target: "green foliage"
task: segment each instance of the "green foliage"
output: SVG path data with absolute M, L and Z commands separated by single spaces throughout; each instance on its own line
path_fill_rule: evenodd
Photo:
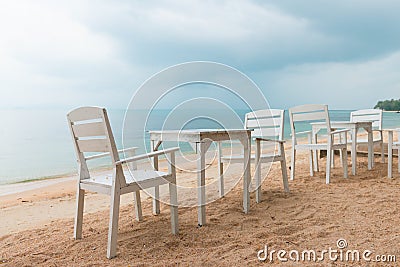
M 381 109 L 387 111 L 400 111 L 400 99 L 396 100 L 395 99 L 391 99 L 391 100 L 378 101 L 374 108 L 377 109 Z

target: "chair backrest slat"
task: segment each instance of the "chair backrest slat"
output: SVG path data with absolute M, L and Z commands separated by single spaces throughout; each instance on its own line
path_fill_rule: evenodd
M 81 140 L 77 140 L 78 148 L 79 146 L 79 151 L 83 153 L 88 152 L 110 152 L 111 148 L 110 150 L 109 142 L 105 138 L 103 139 L 99 139 Z
M 315 111 L 317 112 L 301 113 L 297 113 L 293 114 L 293 120 L 298 122 L 303 121 L 311 121 L 324 120 L 326 119 L 326 115 L 324 111 Z
M 293 112 L 291 113 L 301 113 L 312 112 L 325 110 L 325 106 L 327 105 L 319 104 L 308 104 L 304 105 L 296 106 L 289 109 Z
M 252 119 L 247 121 L 247 128 L 256 129 L 254 128 L 267 127 L 273 127 L 280 126 L 281 122 L 281 118 L 280 117 L 278 118 L 265 118 L 257 120 L 256 119 Z
M 250 112 L 246 114 L 247 119 L 254 119 L 258 118 L 259 119 L 265 117 L 265 118 L 274 117 L 280 117 L 281 115 L 282 110 L 280 109 L 267 109 L 265 110 L 259 110 Z
M 106 134 L 105 132 L 106 130 L 104 126 L 104 123 L 100 122 L 95 122 L 91 123 L 77 124 L 72 125 L 73 132 L 76 137 L 81 137 L 100 136 L 105 136 Z
M 261 110 L 250 112 L 245 115 L 245 129 L 253 129 L 252 136 L 257 137 L 272 138 L 282 140 L 284 131 L 284 110 L 274 109 L 268 109 L 266 110 Z
M 374 109 L 362 109 L 364 110 L 359 110 L 351 112 L 350 119 L 350 121 L 355 122 L 373 121 L 372 122 L 372 124 L 373 128 L 377 129 L 382 130 L 382 124 L 383 120 L 382 118 L 383 114 L 382 110 Z
M 103 118 L 103 109 L 102 109 L 98 107 L 80 107 L 70 112 L 67 116 L 72 122 L 83 121 L 88 120 L 99 119 Z
M 277 136 L 279 140 L 280 134 L 281 132 L 279 128 L 258 128 L 253 130 L 252 135 L 254 137 L 264 137 L 266 138 L 271 137 L 276 138 Z

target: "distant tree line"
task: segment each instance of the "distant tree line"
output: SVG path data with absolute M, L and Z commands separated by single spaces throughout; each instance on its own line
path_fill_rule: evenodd
M 378 101 L 374 108 L 377 109 L 381 109 L 387 111 L 400 111 L 400 99 L 396 100 L 395 99 L 391 99 L 391 100 Z

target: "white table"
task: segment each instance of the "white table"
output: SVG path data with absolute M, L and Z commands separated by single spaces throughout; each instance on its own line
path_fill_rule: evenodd
M 368 170 L 371 170 L 374 164 L 373 159 L 373 141 L 372 122 L 367 121 L 361 122 L 339 121 L 330 121 L 331 128 L 336 129 L 350 129 L 352 137 L 351 155 L 352 165 L 352 174 L 356 176 L 356 172 L 357 152 L 356 150 L 357 146 L 357 134 L 358 130 L 362 128 L 366 130 L 368 134 Z M 317 122 L 315 123 L 311 123 L 312 127 L 313 137 L 313 142 L 317 143 L 317 135 L 320 130 L 326 127 L 326 123 Z M 317 153 L 314 153 L 315 168 L 318 169 Z
M 206 201 L 205 186 L 205 155 L 212 142 L 214 141 L 218 142 L 232 140 L 239 140 L 243 146 L 244 157 L 243 190 L 243 209 L 245 213 L 248 213 L 250 206 L 249 186 L 250 182 L 250 166 L 251 144 L 251 130 L 239 129 L 229 129 L 219 130 L 209 129 L 199 130 L 176 130 L 154 131 L 150 131 L 150 138 L 152 145 L 152 150 L 156 151 L 163 141 L 172 141 L 189 142 L 200 154 L 197 164 L 198 174 L 198 222 L 200 226 L 205 225 L 206 221 L 205 205 Z M 154 158 L 154 168 L 158 168 L 158 159 Z

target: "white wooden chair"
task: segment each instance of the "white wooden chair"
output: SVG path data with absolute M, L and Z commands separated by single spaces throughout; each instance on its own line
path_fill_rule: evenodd
M 341 150 L 343 169 L 345 178 L 348 178 L 347 151 L 347 139 L 346 134 L 348 131 L 347 129 L 337 130 L 332 130 L 330 123 L 329 113 L 327 105 L 313 104 L 298 106 L 289 109 L 289 115 L 291 127 L 292 141 L 291 170 L 291 180 L 294 180 L 295 174 L 296 150 L 308 150 L 310 153 L 309 157 L 310 163 L 310 175 L 314 176 L 314 169 L 313 154 L 318 150 L 327 150 L 326 182 L 326 184 L 330 184 L 330 177 L 333 152 L 335 150 Z M 313 135 L 312 131 L 306 131 L 300 132 L 296 131 L 296 124 L 305 122 L 322 122 L 326 124 L 327 134 L 327 139 L 326 143 L 314 143 L 312 136 Z M 297 140 L 297 136 L 302 134 L 308 134 L 308 142 L 299 144 Z M 335 136 L 343 135 L 343 142 L 338 141 Z
M 70 128 L 77 157 L 79 172 L 78 182 L 76 214 L 74 228 L 74 239 L 82 239 L 82 225 L 83 219 L 84 197 L 86 190 L 109 195 L 111 196 L 109 225 L 108 235 L 107 258 L 114 258 L 116 255 L 119 209 L 120 203 L 120 195 L 133 192 L 135 197 L 136 213 L 137 220 L 141 220 L 140 194 L 140 190 L 157 186 L 164 184 L 169 184 L 172 234 L 178 234 L 178 211 L 175 162 L 175 152 L 179 148 L 173 148 L 142 155 L 135 156 L 124 159 L 120 159 L 116 146 L 106 110 L 98 107 L 82 107 L 74 110 L 67 114 L 68 123 Z M 168 153 L 170 164 L 168 173 L 151 170 L 134 170 L 124 171 L 121 165 Z M 110 156 L 113 168 L 109 176 L 95 177 L 91 177 L 87 165 L 87 161 L 94 158 L 98 158 L 103 156 Z M 92 153 L 98 152 L 102 154 L 91 155 L 86 157 L 85 153 Z
M 380 144 L 381 150 L 381 160 L 383 164 L 385 161 L 385 155 L 383 138 L 382 121 L 382 114 L 383 116 L 382 110 L 374 109 L 365 109 L 363 110 L 359 110 L 352 112 L 351 113 L 350 117 L 350 121 L 353 122 L 372 121 L 373 131 L 374 131 L 378 132 L 379 136 L 376 138 L 374 135 L 373 143 L 376 144 Z M 357 144 L 368 144 L 368 142 L 367 138 L 361 139 L 357 138 Z M 350 138 L 350 140 L 348 140 L 348 144 L 351 144 L 353 138 Z
M 388 177 L 391 178 L 392 178 L 392 174 L 393 158 L 393 150 L 397 149 L 398 161 L 398 171 L 400 174 L 400 128 L 398 129 L 392 130 L 388 130 L 389 134 L 388 141 Z M 393 139 L 393 132 L 396 131 L 398 131 L 397 132 L 398 139 L 396 143 Z
M 254 162 L 256 166 L 255 174 L 256 194 L 256 200 L 258 204 L 261 200 L 261 164 L 263 163 L 280 162 L 282 174 L 284 190 L 289 193 L 288 177 L 287 173 L 285 153 L 283 136 L 284 132 L 284 110 L 269 109 L 267 110 L 260 110 L 248 113 L 245 116 L 245 129 L 253 129 L 252 136 L 254 139 L 256 144 L 255 155 L 251 155 L 251 162 Z M 244 158 L 243 155 L 222 156 L 222 153 L 220 152 L 221 157 L 219 158 L 220 166 L 219 168 L 221 181 L 223 181 L 223 163 L 243 163 Z M 274 153 L 264 154 L 261 153 L 261 144 L 263 141 L 278 144 L 278 151 Z

